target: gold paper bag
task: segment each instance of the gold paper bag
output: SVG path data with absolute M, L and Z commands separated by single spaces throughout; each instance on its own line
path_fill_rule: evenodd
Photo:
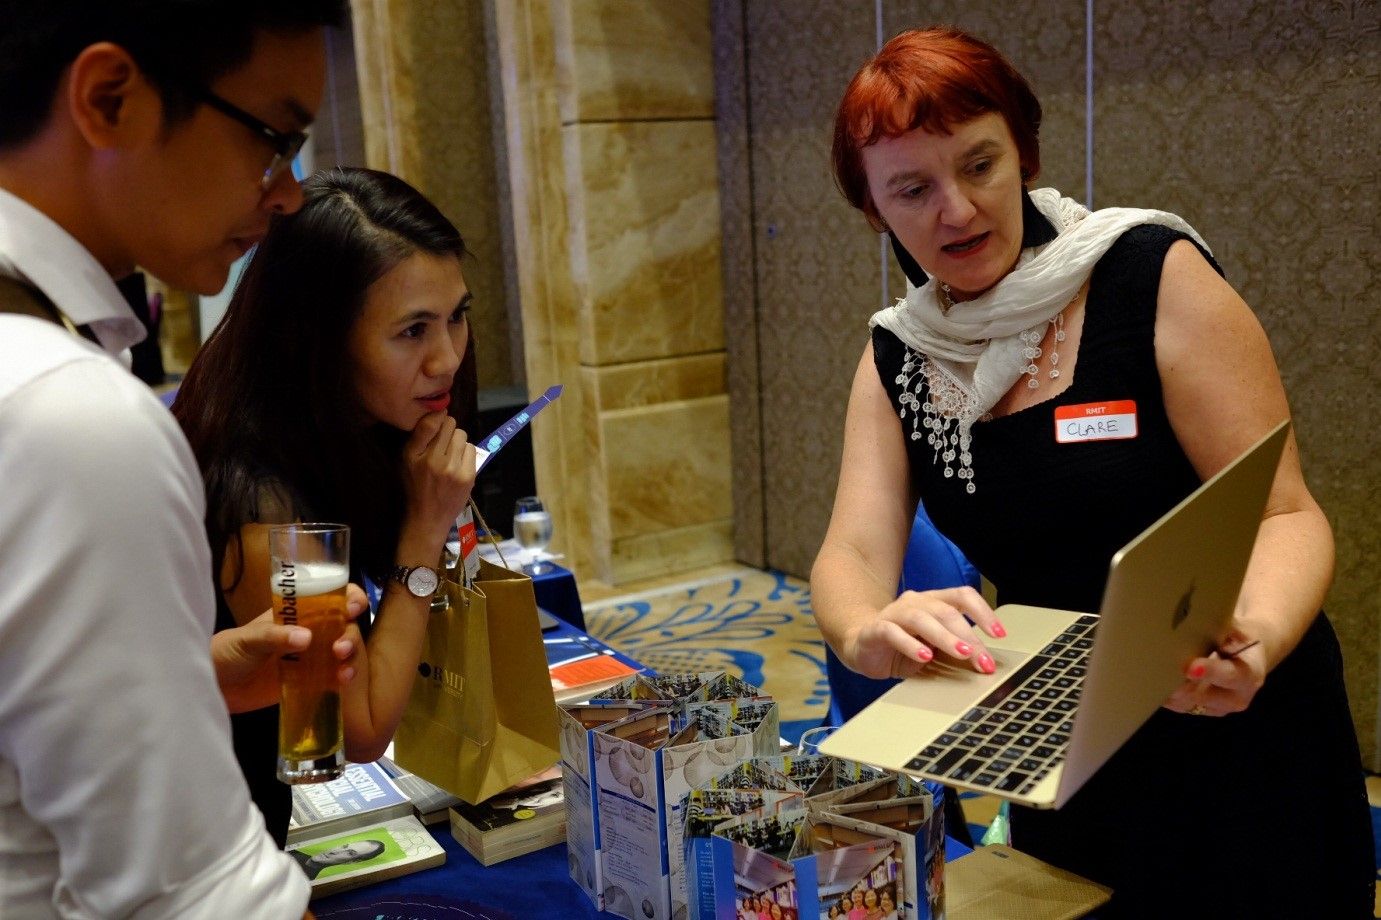
M 560 758 L 556 710 L 530 577 L 481 560 L 481 572 L 470 589 L 448 579 L 442 583 L 450 601 L 448 610 L 431 614 L 415 684 L 395 737 L 395 760 L 399 765 L 474 805 L 519 781 L 552 766 Z

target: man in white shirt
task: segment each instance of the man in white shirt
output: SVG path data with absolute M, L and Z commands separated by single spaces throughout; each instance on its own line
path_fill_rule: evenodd
M 66 324 L 0 312 L 0 917 L 297 918 L 305 912 L 309 883 L 290 857 L 274 848 L 232 754 L 226 709 L 262 705 L 273 655 L 304 637 L 279 626 L 220 637 L 208 656 L 214 608 L 201 479 L 193 456 L 169 412 L 115 359 L 144 333 L 112 281 L 139 266 L 174 286 L 209 293 L 223 287 L 230 265 L 265 233 L 271 214 L 299 208 L 302 196 L 288 166 L 320 102 L 324 78 L 324 26 L 340 20 L 342 0 L 84 0 L 0 0 L 0 271 Z

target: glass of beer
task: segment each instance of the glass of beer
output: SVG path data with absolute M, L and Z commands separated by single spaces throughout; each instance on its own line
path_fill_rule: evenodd
M 349 569 L 349 526 L 333 524 L 303 523 L 270 527 L 269 539 L 271 563 L 270 583 L 276 623 L 302 626 L 312 630 L 309 648 L 280 657 L 281 696 L 277 777 L 288 784 L 326 782 L 339 776 L 344 768 L 343 726 L 337 672 L 339 664 L 331 648 L 342 635 L 347 619 L 346 589 Z

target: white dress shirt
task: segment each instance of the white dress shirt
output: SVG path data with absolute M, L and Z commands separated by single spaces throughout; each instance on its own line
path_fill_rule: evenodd
M 308 881 L 290 858 L 276 849 L 250 799 L 232 751 L 228 718 L 208 654 L 214 611 L 210 555 L 203 528 L 204 494 L 195 459 L 170 413 L 111 357 L 143 334 L 138 322 L 96 260 L 51 220 L 0 189 L 0 271 L 24 276 L 45 292 L 74 323 L 90 323 L 105 352 L 42 319 L 0 314 L 0 918 L 300 918 L 307 903 Z

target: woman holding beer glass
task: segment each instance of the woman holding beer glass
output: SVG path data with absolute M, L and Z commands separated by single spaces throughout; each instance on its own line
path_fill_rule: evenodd
M 223 319 L 198 355 L 181 386 L 173 410 L 195 452 L 207 486 L 207 527 L 219 573 L 217 630 L 247 623 L 270 606 L 268 529 L 272 524 L 324 520 L 351 526 L 351 580 L 367 575 L 383 589 L 380 607 L 356 641 L 353 679 L 341 690 L 346 756 L 357 763 L 376 760 L 393 736 L 411 690 L 446 537 L 469 497 L 475 476 L 475 451 L 466 438 L 476 413 L 476 373 L 467 313 L 471 299 L 460 268 L 465 246 L 457 229 L 423 196 L 397 177 L 366 169 L 336 169 L 304 182 L 304 206 L 295 214 L 275 217 L 246 270 Z M 279 713 L 277 706 L 232 716 L 237 756 L 270 832 L 283 844 L 290 812 L 290 788 L 275 779 Z
M 972 588 L 895 593 L 918 496 L 937 526 L 994 582 L 1001 602 L 1097 610 L 1113 553 L 1290 414 L 1267 338 L 1246 304 L 1220 276 L 1200 238 L 1182 219 L 1164 212 L 1114 208 L 1091 212 L 1052 189 L 1030 189 L 1040 170 L 1040 106 L 1026 80 L 991 46 L 954 29 L 905 32 L 889 41 L 851 80 L 835 118 L 834 165 L 839 187 L 875 230 L 889 233 L 912 281 L 903 300 L 877 313 L 851 390 L 835 509 L 812 573 L 812 602 L 823 634 L 846 666 L 874 678 L 914 676 L 942 661 L 994 672 L 984 639 L 1006 635 L 992 610 Z M 1013 846 L 1115 889 L 1100 918 L 1215 913 L 1237 917 L 1368 916 L 1372 913 L 1372 843 L 1358 746 L 1347 707 L 1338 642 L 1320 607 L 1332 575 L 1333 549 L 1328 523 L 1306 487 L 1293 441 L 1282 459 L 1225 647 L 1242 654 L 1196 658 L 1165 705 L 1059 811 L 1010 810 Z M 1053 423 L 1061 411 L 1110 407 L 1140 419 L 1134 437 L 1060 440 Z M 1310 879 L 1306 886 L 1281 885 L 1284 876 Z

